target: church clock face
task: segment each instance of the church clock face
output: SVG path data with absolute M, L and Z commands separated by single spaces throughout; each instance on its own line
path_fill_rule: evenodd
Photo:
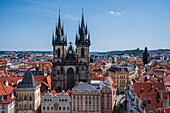
M 72 54 L 73 53 L 72 50 L 69 50 L 69 54 Z

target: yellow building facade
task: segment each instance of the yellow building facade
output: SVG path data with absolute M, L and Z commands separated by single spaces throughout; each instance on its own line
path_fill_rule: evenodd
M 116 83 L 117 87 L 117 92 L 119 93 L 124 92 L 125 88 L 127 84 L 127 82 L 128 82 L 133 79 L 135 79 L 135 78 L 137 75 L 137 69 L 132 67 L 128 67 L 124 66 L 120 67 L 114 67 L 112 66 L 108 71 L 108 73 L 111 77 L 114 83 Z

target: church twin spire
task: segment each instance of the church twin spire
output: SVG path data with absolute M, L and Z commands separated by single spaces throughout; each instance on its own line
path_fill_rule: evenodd
M 65 44 L 63 45 L 67 44 L 67 36 L 64 36 L 64 28 L 65 27 L 61 26 L 60 11 L 60 8 L 59 11 L 59 15 L 58 22 L 58 26 L 56 26 L 55 35 L 53 32 L 52 43 L 53 44 Z
M 83 44 L 91 45 L 90 44 L 90 34 L 88 34 L 87 25 L 87 21 L 85 26 L 84 18 L 83 9 L 82 10 L 82 16 L 81 25 L 79 25 L 78 35 L 77 33 L 76 36 L 76 40 L 75 41 L 76 45 Z
M 87 22 L 85 26 L 84 17 L 83 8 L 82 10 L 82 14 L 81 25 L 79 25 L 78 35 L 77 33 L 76 35 L 75 44 L 77 45 L 81 44 L 85 45 L 84 44 L 90 45 L 90 32 L 88 35 L 87 24 Z M 53 33 L 52 39 L 52 43 L 55 44 L 66 44 L 67 46 L 67 38 L 68 37 L 64 36 L 64 28 L 63 26 L 61 27 L 60 11 L 60 10 L 59 8 L 59 15 L 58 22 L 58 26 L 56 26 L 55 34 Z

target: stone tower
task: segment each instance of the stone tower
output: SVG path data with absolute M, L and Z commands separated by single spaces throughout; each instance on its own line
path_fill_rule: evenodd
M 59 91 L 63 90 L 72 89 L 79 81 L 88 82 L 89 80 L 89 56 L 90 38 L 90 34 L 88 34 L 87 29 L 87 24 L 85 27 L 84 19 L 84 15 L 82 14 L 81 26 L 79 26 L 79 32 L 76 36 L 75 42 L 76 46 L 76 52 L 74 49 L 71 42 L 70 42 L 68 48 L 67 45 L 67 40 L 65 36 L 64 35 L 64 29 L 65 28 L 61 27 L 60 14 L 59 16 L 58 23 L 58 27 L 56 27 L 56 31 L 52 38 L 53 52 L 53 63 L 51 79 L 52 79 L 52 89 L 55 90 Z
M 143 54 L 143 61 L 144 65 L 149 63 L 149 54 L 147 48 L 146 46 Z
M 20 82 L 18 87 L 15 90 L 17 96 L 16 105 L 16 112 L 19 113 L 35 113 L 39 112 L 40 108 L 39 109 L 40 105 L 40 90 L 41 84 L 38 85 L 35 80 L 33 75 L 31 71 L 26 71 L 24 74 L 24 76 L 22 82 Z

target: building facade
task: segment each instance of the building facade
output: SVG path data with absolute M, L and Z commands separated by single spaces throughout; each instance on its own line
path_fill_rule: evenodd
M 87 28 L 87 24 L 86 26 L 84 20 L 84 15 L 82 14 L 81 26 L 80 24 L 79 27 L 78 34 L 76 34 L 75 45 L 76 43 L 76 49 L 74 50 L 70 41 L 68 49 L 67 47 L 67 38 L 64 34 L 64 29 L 61 25 L 60 16 L 59 14 L 58 25 L 56 28 L 55 34 L 54 34 L 52 39 L 53 51 L 53 63 L 51 81 L 52 79 L 52 89 L 55 90 L 60 90 L 58 91 L 70 89 L 74 87 L 74 85 L 80 81 L 87 82 L 89 81 L 89 56 L 90 38 L 90 34 L 88 34 Z
M 17 112 L 15 111 L 15 107 L 16 97 L 14 95 L 14 88 L 10 86 L 8 86 L 8 82 L 6 80 L 5 84 L 1 82 L 0 83 L 0 113 L 13 113 Z
M 85 113 L 83 112 L 90 113 L 111 113 L 113 110 L 113 104 L 115 99 L 114 99 L 116 94 L 113 89 L 113 88 L 101 82 L 102 83 L 95 83 L 89 84 L 81 82 L 73 88 L 71 96 L 72 100 L 72 106 L 71 104 L 72 109 L 72 113 Z
M 114 83 L 116 83 L 117 87 L 117 92 L 119 93 L 124 92 L 125 88 L 126 87 L 128 82 L 131 80 L 136 78 L 138 70 L 137 72 L 136 68 L 124 66 L 112 66 L 108 71 L 108 73 L 111 77 L 112 78 Z
M 70 113 L 71 111 L 71 106 L 70 108 L 71 102 L 71 98 L 68 94 L 63 91 L 61 93 L 57 93 L 54 89 L 51 93 L 49 92 L 45 93 L 42 97 L 41 102 L 41 113 Z
M 20 82 L 18 87 L 15 90 L 17 98 L 16 101 L 16 112 L 19 113 L 36 113 L 41 111 L 39 111 L 40 109 L 40 98 L 41 100 L 40 95 L 40 89 L 41 85 L 40 84 L 38 85 L 35 80 L 31 71 L 26 71 L 23 78 L 22 82 Z

